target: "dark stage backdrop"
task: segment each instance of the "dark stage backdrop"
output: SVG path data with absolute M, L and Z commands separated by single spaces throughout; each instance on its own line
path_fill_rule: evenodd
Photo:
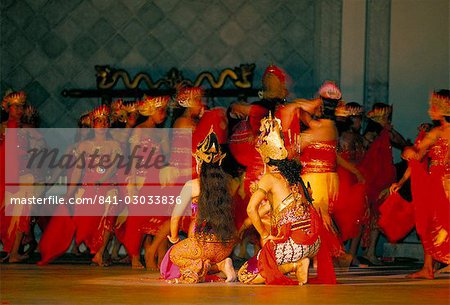
M 238 0 L 114 0 L 1 0 L 1 93 L 10 88 L 27 91 L 30 103 L 38 107 L 41 114 L 41 127 L 74 127 L 76 120 L 82 112 L 89 110 L 100 103 L 99 99 L 80 99 L 64 98 L 60 94 L 63 89 L 72 88 L 95 89 L 95 65 L 109 65 L 127 70 L 131 73 L 144 72 L 150 73 L 155 80 L 161 77 L 171 68 L 175 67 L 182 71 L 185 77 L 190 78 L 204 70 L 217 71 L 244 63 L 256 63 L 254 85 L 259 88 L 263 71 L 267 65 L 272 63 L 281 66 L 290 74 L 293 81 L 290 89 L 294 97 L 311 97 L 323 80 L 330 79 L 339 82 L 340 66 L 342 0 L 291 0 L 287 1 L 259 0 L 242 1 Z

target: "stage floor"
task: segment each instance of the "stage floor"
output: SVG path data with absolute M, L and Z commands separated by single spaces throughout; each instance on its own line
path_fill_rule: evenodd
M 132 269 L 128 266 L 118 265 L 103 268 L 79 264 L 55 264 L 42 267 L 31 264 L 1 264 L 0 268 L 1 288 L 1 304 L 175 304 L 303 304 L 330 304 L 356 304 L 360 305 L 379 304 L 415 304 L 446 305 L 450 304 L 450 275 L 446 274 L 438 275 L 435 280 L 413 280 L 404 278 L 405 274 L 411 273 L 414 268 L 402 266 L 391 266 L 364 268 L 351 268 L 348 272 L 337 271 L 339 285 L 272 286 L 259 285 L 249 286 L 238 283 L 205 283 L 193 285 L 172 285 L 158 279 L 158 273 Z

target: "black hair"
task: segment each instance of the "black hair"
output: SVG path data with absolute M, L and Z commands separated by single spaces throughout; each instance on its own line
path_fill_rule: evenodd
M 222 169 L 217 163 L 210 163 L 202 162 L 200 173 L 200 195 L 198 201 L 197 229 L 202 233 L 207 233 L 212 232 L 217 236 L 220 241 L 224 242 L 228 241 L 234 237 L 235 231 L 234 217 L 232 212 L 233 206 L 232 208 L 233 201 L 230 193 L 228 180 L 227 176 Z
M 299 162 L 295 160 L 291 160 L 286 158 L 287 159 L 280 160 L 276 160 L 270 159 L 268 163 L 267 164 L 272 166 L 276 166 L 280 172 L 280 174 L 290 183 L 288 184 L 294 185 L 300 183 L 301 179 L 300 177 L 301 173 L 302 166 Z
M 380 134 L 383 129 L 383 126 L 380 124 L 370 119 L 369 119 L 366 127 L 363 134 L 365 135 L 366 134 L 370 132 L 375 132 L 376 134 Z M 372 110 L 381 109 L 385 109 L 389 107 L 390 107 L 390 105 L 380 102 L 376 102 L 378 103 L 374 103 L 372 107 Z M 393 119 L 392 118 L 392 111 L 389 116 L 389 120 Z
M 335 124 L 339 134 L 340 136 L 343 132 L 350 131 L 351 129 L 351 127 L 353 123 L 351 117 L 336 117 Z
M 298 161 L 286 158 L 282 160 L 277 160 L 269 159 L 268 165 L 277 167 L 281 175 L 287 180 L 291 187 L 300 185 L 303 190 L 306 199 L 312 204 L 313 199 L 311 197 L 309 192 L 300 175 L 301 175 L 302 165 Z
M 335 99 L 331 99 L 322 97 L 321 98 L 323 102 L 323 113 L 321 117 L 322 118 L 326 119 L 335 120 L 335 110 L 338 104 L 339 100 Z

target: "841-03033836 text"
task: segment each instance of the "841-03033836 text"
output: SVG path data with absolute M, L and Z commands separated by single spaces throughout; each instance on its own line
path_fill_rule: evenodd
M 66 204 L 73 205 L 93 205 L 98 204 L 102 205 L 109 204 L 116 205 L 120 204 L 133 205 L 142 205 L 146 204 L 151 205 L 167 205 L 180 204 L 181 200 L 180 196 L 173 196 L 167 195 L 159 196 L 155 195 L 115 196 L 107 196 L 95 195 L 92 197 L 84 197 L 80 198 L 72 197 L 67 199 L 63 197 L 55 195 L 40 197 L 33 196 L 31 197 L 11 197 L 9 201 L 11 205 L 62 205 Z

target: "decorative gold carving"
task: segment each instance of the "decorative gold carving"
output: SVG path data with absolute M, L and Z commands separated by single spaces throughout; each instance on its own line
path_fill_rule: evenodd
M 194 81 L 184 78 L 181 71 L 175 68 L 170 69 L 165 78 L 154 81 L 150 75 L 143 72 L 139 73 L 132 79 L 127 71 L 120 69 L 114 69 L 107 65 L 103 66 L 97 65 L 95 68 L 97 72 L 97 85 L 98 89 L 113 89 L 121 79 L 127 89 L 138 89 L 143 82 L 149 89 L 162 89 L 163 86 L 170 90 L 179 86 L 196 86 L 207 85 L 214 89 L 222 89 L 229 77 L 235 87 L 245 89 L 252 88 L 253 74 L 255 68 L 255 64 L 243 64 L 233 69 L 227 68 L 221 71 L 217 80 L 211 72 L 205 71 L 199 74 Z

